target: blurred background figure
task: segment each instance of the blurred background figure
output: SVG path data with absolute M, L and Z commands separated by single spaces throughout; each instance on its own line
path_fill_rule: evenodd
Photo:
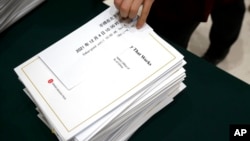
M 151 25 L 156 32 L 171 42 L 187 49 L 189 42 L 190 38 L 194 31 L 201 22 L 206 22 L 211 14 L 212 23 L 209 35 L 210 44 L 206 52 L 202 57 L 210 63 L 217 64 L 225 58 L 229 52 L 232 45 L 237 39 L 240 32 L 245 11 L 244 0 L 184 0 L 186 1 L 178 0 L 156 0 L 153 5 L 149 14 L 147 21 L 149 25 Z

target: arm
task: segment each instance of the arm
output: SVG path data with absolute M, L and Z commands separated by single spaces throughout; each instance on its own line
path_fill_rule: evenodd
M 141 5 L 143 6 L 142 9 L 141 15 L 138 20 L 136 26 L 138 29 L 141 28 L 146 21 L 147 18 L 154 0 L 114 0 L 114 3 L 116 7 L 120 12 L 121 17 L 125 18 L 129 18 L 132 19 L 136 17 L 139 9 Z

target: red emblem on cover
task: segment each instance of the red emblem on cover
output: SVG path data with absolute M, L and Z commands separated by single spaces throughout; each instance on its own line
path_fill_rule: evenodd
M 48 82 L 49 84 L 53 83 L 53 79 L 49 79 Z

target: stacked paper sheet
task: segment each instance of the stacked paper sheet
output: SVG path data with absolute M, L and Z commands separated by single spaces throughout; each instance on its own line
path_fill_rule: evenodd
M 142 29 L 138 30 L 135 27 L 136 19 L 132 21 L 125 21 L 119 18 L 117 11 L 114 7 L 110 7 L 87 23 L 14 69 L 20 80 L 25 86 L 25 92 L 36 105 L 39 113 L 38 116 L 57 136 L 59 140 L 74 140 L 78 141 L 95 140 L 126 140 L 144 123 L 157 112 L 169 104 L 179 92 L 185 88 L 183 81 L 185 77 L 185 71 L 183 68 L 185 62 L 182 55 L 162 39 L 146 24 Z
M 26 14 L 37 6 L 45 0 L 1 0 L 0 3 L 0 32 L 1 32 L 18 20 Z

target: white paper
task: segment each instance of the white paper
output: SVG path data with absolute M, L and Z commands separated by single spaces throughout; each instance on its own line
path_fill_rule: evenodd
M 157 46 L 155 51 L 161 52 L 165 49 L 154 40 L 147 38 L 153 38 L 149 35 L 145 35 L 152 29 L 146 25 L 140 30 L 136 30 L 134 26 L 133 27 L 134 22 L 130 23 L 124 25 L 124 20 L 122 23 L 119 19 L 116 14 L 116 10 L 111 7 L 97 17 L 92 20 L 72 33 L 51 46 L 51 47 L 39 54 L 41 58 L 45 63 L 65 86 L 66 88 L 71 89 L 80 83 L 86 78 L 85 74 L 90 70 L 98 69 L 99 70 L 106 66 L 95 66 L 96 62 L 101 62 L 98 64 L 105 64 L 110 63 L 111 66 L 114 62 L 114 59 L 120 55 L 132 55 L 130 60 L 126 61 L 132 61 L 137 57 L 131 51 L 127 51 L 133 46 L 138 47 L 149 47 L 143 52 L 147 53 L 152 50 L 153 47 Z M 164 59 L 169 60 L 168 56 L 164 57 L 159 55 L 164 62 Z M 151 42 L 143 42 L 147 40 Z M 61 55 L 57 55 L 59 51 Z M 128 66 L 133 70 L 132 66 Z
M 184 66 L 183 56 L 153 32 L 153 30 L 146 24 L 143 29 L 139 30 L 135 29 L 132 22 L 125 25 L 116 22 L 116 18 L 111 18 L 114 14 L 112 8 L 109 8 L 89 22 L 43 51 L 19 66 L 15 70 L 21 80 L 30 93 L 34 101 L 38 106 L 50 126 L 57 134 L 60 139 L 65 140 L 69 140 L 82 131 L 94 125 L 96 121 L 104 119 L 107 114 L 116 109 L 123 108 L 118 111 L 122 112 L 129 104 L 127 102 L 158 81 L 164 76 L 172 74 Z M 106 30 L 107 25 L 110 29 L 113 24 L 106 24 L 113 22 L 117 24 L 117 31 Z M 110 120 L 108 117 L 104 122 L 100 122 L 100 127 L 106 124 L 105 121 Z M 103 26 L 106 33 L 102 36 Z M 94 40 L 97 35 L 96 42 L 91 40 Z M 115 117 L 119 117 L 117 112 Z M 88 41 L 88 46 L 85 45 Z

